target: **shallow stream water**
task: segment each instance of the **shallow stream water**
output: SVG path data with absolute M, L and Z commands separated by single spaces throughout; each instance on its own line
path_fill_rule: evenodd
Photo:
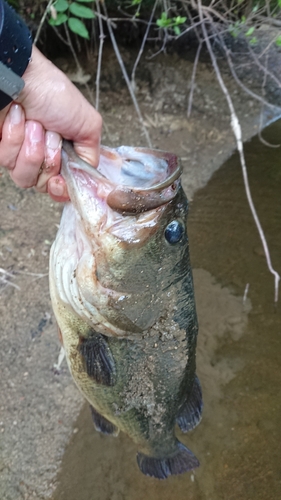
M 234 154 L 230 160 L 214 175 L 206 187 L 197 193 L 191 203 L 188 229 L 195 282 L 195 289 L 199 319 L 198 372 L 203 387 L 204 405 L 203 421 L 189 436 L 178 433 L 179 437 L 200 459 L 201 467 L 194 472 L 160 481 L 142 476 L 135 462 L 136 447 L 126 435 L 115 438 L 102 436 L 93 429 L 89 410 L 86 404 L 77 421 L 72 438 L 65 453 L 54 500 L 190 500 L 276 500 L 281 497 L 281 313 L 281 295 L 277 306 L 274 305 L 274 279 L 267 269 L 263 250 L 246 200 L 238 155 Z M 273 265 L 281 274 L 281 202 L 281 148 L 268 148 L 256 138 L 245 145 L 246 158 L 253 197 L 270 247 Z M 281 121 L 268 128 L 263 135 L 270 143 L 281 144 Z M 243 296 L 248 283 L 248 299 L 243 304 Z

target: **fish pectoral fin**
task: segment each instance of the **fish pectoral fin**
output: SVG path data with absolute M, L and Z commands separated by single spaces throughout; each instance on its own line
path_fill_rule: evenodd
M 181 408 L 176 420 L 176 421 L 182 432 L 187 432 L 193 429 L 200 423 L 202 416 L 203 405 L 201 385 L 197 376 L 195 377 L 191 393 Z
M 96 411 L 94 407 L 90 405 L 90 408 L 93 422 L 96 429 L 98 431 L 106 435 L 108 435 L 117 436 L 119 433 L 119 429 L 113 424 L 99 413 Z
M 89 337 L 81 339 L 81 341 L 78 348 L 83 359 L 85 369 L 89 377 L 96 381 L 96 383 L 111 386 L 115 385 L 116 373 L 115 363 L 106 339 L 105 336 L 99 333 L 93 333 Z
M 164 458 L 159 458 L 148 456 L 142 453 L 137 453 L 137 462 L 140 469 L 142 473 L 148 476 L 154 477 L 158 479 L 165 479 L 171 475 L 177 475 L 192 470 L 200 465 L 198 460 L 192 452 L 181 443 L 177 441 L 177 446 L 178 450 L 172 455 Z

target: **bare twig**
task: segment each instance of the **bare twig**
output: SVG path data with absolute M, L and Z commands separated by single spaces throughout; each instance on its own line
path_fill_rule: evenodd
M 254 205 L 250 189 L 247 170 L 244 153 L 241 127 L 237 116 L 234 107 L 232 100 L 223 80 L 218 64 L 209 39 L 205 23 L 202 23 L 202 30 L 204 37 L 212 62 L 213 67 L 215 71 L 218 82 L 225 97 L 228 105 L 231 117 L 231 126 L 236 140 L 237 148 L 239 153 L 245 189 L 248 202 L 253 217 L 262 243 L 269 271 L 274 275 L 275 287 L 274 299 L 276 303 L 278 301 L 278 297 L 280 276 L 274 269 L 271 262 L 270 254 L 266 239 Z M 203 22 L 204 17 L 203 12 L 203 8 L 200 0 L 198 0 L 198 7 L 200 18 Z
M 38 278 L 48 277 L 48 273 L 36 273 L 25 271 L 16 270 L 15 272 L 16 274 L 20 274 L 24 275 L 31 276 Z
M 54 31 L 58 37 L 63 43 L 69 47 L 69 43 L 68 42 L 61 34 L 57 28 L 58 27 L 52 26 L 51 26 Z
M 154 4 L 146 31 L 144 36 L 142 42 L 139 52 L 134 65 L 131 76 L 131 82 L 134 89 L 136 88 L 135 83 L 135 74 L 137 66 L 139 62 L 144 49 L 144 48 L 149 32 L 152 22 L 154 15 L 158 2 L 158 0 L 156 0 Z
M 0 273 L 12 278 L 14 277 L 14 275 L 6 270 L 2 268 L 0 268 Z
M 223 48 L 228 64 L 229 68 L 234 79 L 239 86 L 248 94 L 254 99 L 259 101 L 260 102 L 264 105 L 275 110 L 276 110 L 280 107 L 270 103 L 265 98 L 254 92 L 245 85 L 244 84 L 240 79 L 237 74 L 232 60 L 230 51 L 226 46 L 224 41 L 221 35 L 221 33 L 219 33 L 214 25 L 212 25 L 212 27 L 216 32 L 216 34 Z M 207 33 L 205 25 L 204 24 L 204 28 L 206 32 Z M 211 21 L 209 19 L 210 23 L 211 25 Z
M 200 42 L 198 46 L 195 58 L 193 65 L 191 81 L 190 93 L 189 94 L 188 102 L 187 117 L 189 118 L 191 114 L 192 105 L 194 89 L 195 85 L 195 80 L 196 72 L 200 55 L 200 54 L 202 47 L 202 43 Z
M 65 358 L 65 350 L 63 346 L 61 346 L 57 362 L 53 366 L 53 368 L 56 374 L 60 374 L 61 372 L 61 367 L 62 363 Z
M 75 50 L 72 43 L 67 25 L 65 23 L 64 25 L 65 31 L 68 44 L 72 54 L 77 67 L 78 72 L 82 75 L 83 73 L 83 71 L 79 61 Z M 88 84 L 85 81 L 84 85 L 87 91 L 89 100 L 93 105 L 94 102 L 94 97 L 92 92 Z
M 246 302 L 249 289 L 249 285 L 250 286 L 248 282 L 245 287 L 243 298 L 243 306 Z
M 260 21 L 264 24 L 268 24 L 272 26 L 280 28 L 281 26 L 281 21 L 273 18 L 272 16 L 268 17 L 262 16 L 256 16 L 256 19 Z
M 19 286 L 3 277 L 0 277 L 0 283 L 3 283 L 5 285 L 9 285 L 18 290 L 20 290 L 20 287 Z
M 118 61 L 120 66 L 129 91 L 136 111 L 141 125 L 149 147 L 153 147 L 152 146 L 151 140 L 147 129 L 144 122 L 141 111 L 139 107 L 138 102 L 133 89 L 126 70 L 115 38 L 110 21 L 110 20 L 107 16 L 107 12 L 105 3 L 102 3 L 105 15 L 107 18 L 107 23 L 108 29 L 113 47 Z
M 34 45 L 36 45 L 38 41 L 42 28 L 46 18 L 48 12 L 51 6 L 54 2 L 54 0 L 49 0 L 49 1 L 44 12 L 39 24 L 34 40 Z
M 281 88 L 281 83 L 280 79 L 275 76 L 269 69 L 268 71 L 268 53 L 267 51 L 265 55 L 266 57 L 266 63 L 262 64 L 259 59 L 260 59 L 260 54 L 258 57 L 255 53 L 251 47 L 249 46 L 248 48 L 252 58 L 253 58 L 255 65 L 258 66 L 261 71 L 263 71 L 265 78 L 265 80 L 262 87 L 264 90 L 265 86 L 267 77 L 268 76 L 276 83 L 277 87 Z M 264 91 L 263 94 L 264 96 Z
M 258 135 L 259 139 L 262 143 L 268 147 L 275 148 L 281 147 L 280 146 L 280 144 L 271 144 L 265 140 L 262 136 L 263 121 L 264 111 L 264 106 L 263 104 L 261 108 L 260 119 L 259 130 Z M 265 88 L 267 81 L 268 73 L 269 75 L 268 68 L 268 52 L 266 55 L 266 60 L 264 70 L 264 76 L 262 86 L 262 91 L 263 97 L 265 94 Z
M 95 105 L 97 112 L 99 108 L 100 81 L 101 69 L 102 58 L 103 46 L 105 36 L 104 36 L 102 19 L 100 13 L 100 0 L 96 1 L 97 10 L 99 14 L 98 18 L 99 24 L 99 44 L 98 61 L 97 65 L 96 84 L 96 101 Z
M 258 135 L 260 142 L 264 144 L 265 146 L 273 148 L 279 148 L 281 145 L 281 144 L 272 144 L 267 141 L 263 138 L 261 130 L 262 130 L 262 128 L 263 112 L 261 109 L 260 120 L 260 125 Z
M 3 287 L 6 288 L 6 286 L 12 286 L 12 287 L 17 289 L 18 291 L 21 288 L 10 280 L 14 278 L 14 275 L 6 270 L 2 268 L 0 268 L 0 284 L 6 285 Z

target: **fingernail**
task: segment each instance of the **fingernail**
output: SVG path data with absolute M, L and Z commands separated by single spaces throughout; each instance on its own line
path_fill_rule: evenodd
M 59 149 L 61 144 L 61 139 L 62 141 L 60 134 L 59 134 L 55 132 L 47 131 L 45 135 L 45 138 L 46 146 L 48 149 L 55 150 Z
M 23 120 L 24 116 L 23 111 L 21 106 L 17 104 L 12 104 L 9 111 L 10 120 L 13 125 L 17 125 Z
M 30 141 L 35 143 L 40 142 L 43 140 L 43 129 L 42 125 L 38 122 L 32 121 L 26 123 L 26 132 L 29 137 Z
M 50 179 L 48 186 L 48 192 L 55 196 L 63 196 L 65 188 L 64 187 L 64 183 L 62 179 L 58 178 L 53 178 L 55 179 Z

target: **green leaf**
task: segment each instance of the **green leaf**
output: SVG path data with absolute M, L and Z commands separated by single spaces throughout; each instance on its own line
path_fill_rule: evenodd
M 167 14 L 168 13 L 164 12 L 161 14 L 161 18 L 156 20 L 156 23 L 159 27 L 163 28 L 170 27 L 172 24 L 172 20 L 167 17 Z
M 278 47 L 281 47 L 281 36 L 278 36 L 275 42 Z
M 176 35 L 179 36 L 180 34 L 180 30 L 179 26 L 174 26 L 174 28 L 173 28 Z
M 77 2 L 84 3 L 90 3 L 94 1 L 92 0 L 76 0 Z
M 56 10 L 58 13 L 63 12 L 64 12 L 69 8 L 69 4 L 68 4 L 67 0 L 57 0 L 54 4 L 54 6 Z
M 252 35 L 255 29 L 255 27 L 250 27 L 252 28 L 249 28 L 245 35 L 246 37 L 247 35 L 247 37 Z
M 187 18 L 185 17 L 177 16 L 177 17 L 173 19 L 176 25 L 182 24 L 185 23 Z
M 85 6 L 81 5 L 77 4 L 79 3 L 73 2 L 75 3 L 71 3 L 69 9 L 72 14 L 78 17 L 80 17 L 86 19 L 91 19 L 95 17 L 93 10 Z
M 89 39 L 89 33 L 84 23 L 80 20 L 76 18 L 70 17 L 68 20 L 68 25 L 70 30 L 75 33 L 79 35 L 84 38 Z
M 49 24 L 52 26 L 58 26 L 62 24 L 67 21 L 68 17 L 66 14 L 62 13 L 58 13 L 56 19 L 53 18 L 49 19 Z
M 161 18 L 156 21 L 157 25 L 162 26 L 166 26 L 167 21 L 171 22 L 170 21 L 167 17 L 167 13 L 165 12 L 164 11 L 161 15 Z
M 249 43 L 251 44 L 249 45 L 255 45 L 257 43 L 257 39 L 258 38 L 254 37 L 252 38 L 251 38 Z
M 278 0 L 278 5 L 281 9 L 281 0 Z

